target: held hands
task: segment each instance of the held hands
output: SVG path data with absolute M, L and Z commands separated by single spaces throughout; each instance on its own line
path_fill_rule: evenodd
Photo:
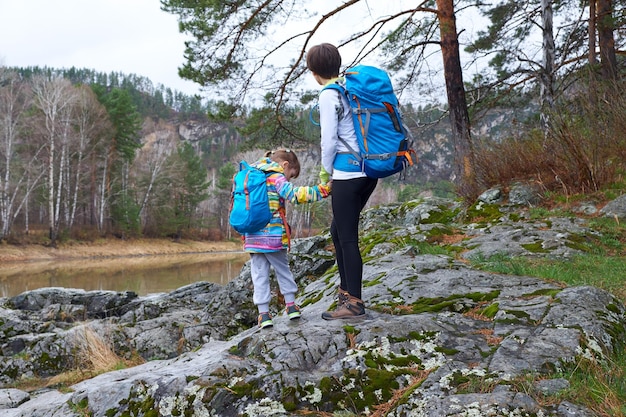
M 329 182 L 327 183 L 318 185 L 319 190 L 322 197 L 322 198 L 326 198 L 331 192 L 331 183 L 333 182 Z

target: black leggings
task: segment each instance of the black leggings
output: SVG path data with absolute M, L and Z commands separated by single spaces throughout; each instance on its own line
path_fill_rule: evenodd
M 338 268 L 340 276 L 340 288 L 349 292 L 353 296 L 361 299 L 363 265 L 358 243 L 358 230 L 360 213 L 377 185 L 377 179 L 362 177 L 354 179 L 332 181 L 332 204 L 333 218 L 330 229 L 332 238 L 335 248 Z

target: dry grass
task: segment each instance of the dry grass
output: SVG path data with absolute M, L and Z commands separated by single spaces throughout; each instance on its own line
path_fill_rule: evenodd
M 107 342 L 104 338 L 96 333 L 92 328 L 86 326 L 77 332 L 74 342 L 77 347 L 77 354 L 76 359 L 77 363 L 81 369 L 87 369 L 95 373 L 107 372 L 114 369 L 124 361 L 115 353 L 111 343 Z
M 103 373 L 134 366 L 144 363 L 143 359 L 137 356 L 129 360 L 122 358 L 115 353 L 113 344 L 90 327 L 86 326 L 75 333 L 73 342 L 76 347 L 76 369 L 70 370 L 54 377 L 48 381 L 48 385 L 59 385 L 68 386 Z
M 492 322 L 493 318 L 487 316 L 482 313 L 483 312 L 485 306 L 483 302 L 477 306 L 463 313 L 464 316 L 471 318 L 475 320 L 483 321 L 488 322 Z
M 492 329 L 482 329 L 474 332 L 475 334 L 479 334 L 483 336 L 486 340 L 487 344 L 490 346 L 496 346 L 500 344 L 504 338 L 500 336 L 495 336 L 494 334 L 494 330 Z
M 617 182 L 625 169 L 626 153 L 626 93 L 623 87 L 611 85 L 603 92 L 599 92 L 593 100 L 587 95 L 580 95 L 561 105 L 551 115 L 551 128 L 547 136 L 537 130 L 528 132 L 523 136 L 511 138 L 495 143 L 491 141 L 477 144 L 476 149 L 476 162 L 481 184 L 487 187 L 510 184 L 516 181 L 527 181 L 536 183 L 543 191 L 556 191 L 566 195 L 595 192 L 612 183 Z

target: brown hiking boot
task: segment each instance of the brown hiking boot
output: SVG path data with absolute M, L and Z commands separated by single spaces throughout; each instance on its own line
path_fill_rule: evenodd
M 335 311 L 331 312 L 326 312 L 322 313 L 322 318 L 326 320 L 347 319 L 356 318 L 360 318 L 365 316 L 365 310 L 364 305 L 362 300 L 352 296 L 348 294 L 346 301 L 340 304 Z
M 338 285 L 337 292 L 338 302 L 338 306 L 342 305 L 344 303 L 348 300 L 349 294 L 350 293 L 346 290 L 344 290 L 339 286 Z

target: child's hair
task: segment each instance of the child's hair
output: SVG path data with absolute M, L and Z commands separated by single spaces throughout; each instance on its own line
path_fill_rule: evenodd
M 324 43 L 314 46 L 309 49 L 306 56 L 307 68 L 322 77 L 328 79 L 338 77 L 341 65 L 341 56 L 337 48 L 333 45 L 329 43 Z
M 296 155 L 292 150 L 288 149 L 277 149 L 279 150 L 269 151 L 265 152 L 265 157 L 269 157 L 272 161 L 277 162 L 287 161 L 290 167 L 295 169 L 295 173 L 294 178 L 298 178 L 300 171 L 300 164 L 298 159 Z

